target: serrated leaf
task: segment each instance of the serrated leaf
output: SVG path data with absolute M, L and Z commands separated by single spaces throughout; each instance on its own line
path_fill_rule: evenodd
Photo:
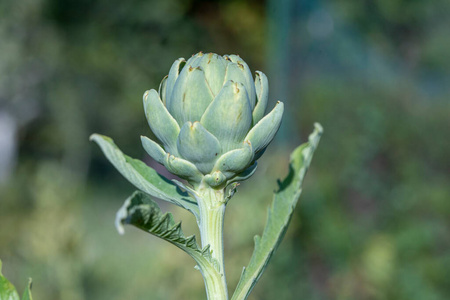
M 201 271 L 210 275 L 220 277 L 215 259 L 211 256 L 211 252 L 208 245 L 202 249 L 197 244 L 195 236 L 186 237 L 181 228 L 181 223 L 175 222 L 171 213 L 162 213 L 158 205 L 146 194 L 137 190 L 127 199 L 116 215 L 116 226 L 119 233 L 124 234 L 123 224 L 130 224 L 142 230 L 165 240 L 181 249 L 191 256 L 197 263 Z
M 242 300 L 246 299 L 262 274 L 272 256 L 281 242 L 289 224 L 293 212 L 302 190 L 301 185 L 311 162 L 314 152 L 318 145 L 323 130 L 320 124 L 316 123 L 314 132 L 309 137 L 308 142 L 296 148 L 291 155 L 289 170 L 287 177 L 280 183 L 279 190 L 274 194 L 274 198 L 268 213 L 268 218 L 262 236 L 255 236 L 255 248 L 248 267 L 243 270 L 240 280 L 233 295 L 232 300 Z
M 18 300 L 20 299 L 18 294 L 15 288 L 11 282 L 5 277 L 3 276 L 2 271 L 2 262 L 0 259 L 0 300 Z M 30 278 L 29 284 L 23 295 L 22 300 L 32 300 L 31 293 L 31 280 Z
M 124 154 L 115 144 L 111 138 L 98 134 L 94 134 L 89 138 L 98 144 L 107 158 L 122 175 L 131 183 L 140 190 L 150 195 L 172 203 L 188 210 L 194 214 L 198 220 L 199 214 L 199 210 L 196 201 L 187 193 L 182 191 L 171 181 L 158 173 L 153 169 L 140 160 L 134 159 Z

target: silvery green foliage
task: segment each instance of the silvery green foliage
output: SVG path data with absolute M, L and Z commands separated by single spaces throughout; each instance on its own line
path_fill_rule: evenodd
M 195 199 L 191 197 L 188 193 L 181 191 L 176 184 L 159 174 L 153 169 L 149 167 L 143 162 L 125 155 L 115 144 L 111 138 L 98 134 L 94 134 L 89 138 L 98 144 L 107 158 L 125 178 L 137 188 L 147 194 L 172 203 L 182 207 L 193 213 L 196 218 L 199 219 L 199 210 Z
M 148 195 L 140 191 L 135 191 L 124 203 L 117 213 L 115 222 L 118 232 L 124 234 L 123 224 L 127 224 L 132 225 L 142 230 L 167 241 L 184 251 L 192 257 L 197 264 L 198 269 L 202 272 L 203 276 L 213 277 L 216 281 L 220 281 L 221 274 L 218 271 L 218 262 L 212 257 L 209 244 L 202 249 L 197 243 L 195 235 L 185 236 L 181 227 L 181 222 L 176 223 L 171 213 L 162 213 L 157 203 L 151 199 Z
M 279 128 L 283 112 L 283 103 L 279 102 L 271 112 L 264 116 L 268 100 L 268 78 L 261 72 L 256 72 L 255 81 L 246 63 L 237 55 L 221 56 L 212 53 L 204 54 L 200 52 L 186 61 L 183 57 L 175 61 L 168 74 L 162 81 L 158 92 L 153 89 L 145 92 L 143 99 L 146 117 L 151 130 L 161 143 L 161 145 L 146 137 L 142 137 L 143 146 L 150 156 L 163 165 L 171 172 L 185 179 L 195 187 L 204 182 L 212 187 L 222 188 L 233 181 L 248 178 L 242 174 L 250 173 L 256 168 L 256 162 L 273 138 Z
M 279 188 L 274 194 L 272 204 L 269 209 L 268 218 L 262 236 L 255 236 L 255 248 L 248 266 L 243 271 L 240 280 L 231 300 L 243 300 L 247 298 L 255 285 L 267 266 L 272 256 L 281 242 L 287 229 L 296 205 L 302 191 L 302 183 L 312 160 L 313 155 L 319 143 L 323 130 L 320 124 L 316 123 L 314 132 L 309 137 L 307 142 L 297 147 L 291 154 L 289 168 L 289 172 L 285 179 L 279 183 Z
M 280 244 L 287 229 L 296 205 L 302 191 L 301 186 L 311 162 L 314 153 L 319 143 L 323 130 L 320 124 L 316 123 L 314 132 L 309 137 L 308 142 L 297 147 L 291 154 L 288 174 L 279 184 L 279 188 L 274 194 L 272 204 L 269 208 L 269 212 L 267 220 L 262 236 L 255 236 L 255 248 L 249 263 L 244 269 L 237 286 L 230 300 L 246 300 L 264 271 L 274 253 Z M 119 232 L 123 233 L 123 224 L 129 224 L 152 234 L 173 244 L 187 253 L 194 259 L 203 275 L 216 280 L 219 277 L 217 263 L 209 251 L 209 245 L 202 249 L 197 245 L 195 236 L 185 237 L 180 223 L 175 223 L 170 213 L 162 214 L 157 204 L 146 195 L 140 192 L 134 192 L 125 202 L 117 214 L 116 221 L 116 226 Z M 207 299 L 216 299 L 211 297 Z

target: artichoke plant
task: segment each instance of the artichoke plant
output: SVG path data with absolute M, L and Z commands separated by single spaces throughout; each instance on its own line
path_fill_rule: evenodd
M 175 180 L 170 181 L 145 164 L 122 153 L 110 138 L 97 134 L 92 135 L 91 139 L 97 142 L 110 162 L 139 190 L 131 195 L 117 213 L 116 224 L 119 233 L 124 233 L 123 224 L 130 224 L 168 241 L 186 252 L 195 260 L 204 279 L 208 300 L 229 300 L 223 257 L 223 225 L 225 210 L 237 187 L 237 182 L 245 180 L 254 173 L 258 160 L 272 140 L 280 126 L 284 106 L 279 101 L 269 114 L 265 115 L 268 101 L 268 79 L 262 72 L 256 72 L 254 81 L 248 65 L 238 56 L 197 53 L 186 61 L 182 58 L 175 61 L 168 74 L 162 81 L 158 90 L 146 91 L 143 98 L 146 118 L 151 129 L 158 142 L 143 136 L 141 140 L 146 152 L 173 173 L 186 180 L 188 185 Z M 236 300 L 246 299 L 264 270 L 283 237 L 301 191 L 301 184 L 323 131 L 318 123 L 315 130 L 308 142 L 298 147 L 292 154 L 288 176 L 282 181 L 269 210 L 267 224 L 261 237 L 255 237 L 255 249 L 249 264 L 245 269 L 231 299 Z M 186 237 L 181 229 L 181 224 L 174 221 L 170 213 L 162 213 L 159 207 L 151 197 L 156 197 L 187 209 L 195 216 L 200 230 L 201 247 L 194 236 Z
M 167 76 L 162 80 L 158 92 L 153 89 L 145 92 L 144 97 L 145 114 L 151 130 L 161 143 L 162 147 L 157 143 L 146 137 L 141 137 L 143 146 L 150 156 L 163 165 L 172 173 L 185 179 L 195 187 L 202 183 L 217 188 L 221 188 L 234 181 L 244 180 L 255 170 L 256 162 L 273 138 L 280 126 L 284 105 L 279 101 L 270 113 L 264 116 L 268 101 L 268 80 L 264 73 L 257 71 L 253 82 L 252 74 L 247 64 L 237 55 L 220 56 L 212 53 L 204 54 L 200 52 L 187 60 L 180 58 L 174 62 Z

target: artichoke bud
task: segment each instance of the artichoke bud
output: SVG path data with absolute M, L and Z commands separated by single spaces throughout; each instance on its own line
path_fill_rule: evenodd
M 158 92 L 154 90 L 147 91 L 144 95 L 144 109 L 150 128 L 161 144 L 141 136 L 142 145 L 149 155 L 162 164 L 172 173 L 185 179 L 194 186 L 198 186 L 202 182 L 214 188 L 222 188 L 233 182 L 247 179 L 256 170 L 256 160 L 260 157 L 279 129 L 284 108 L 280 101 L 271 112 L 264 116 L 268 100 L 268 79 L 262 72 L 257 71 L 254 80 L 248 65 L 237 55 L 220 56 L 212 53 L 204 54 L 200 52 L 187 60 L 180 58 L 174 62 L 167 76 L 162 80 Z

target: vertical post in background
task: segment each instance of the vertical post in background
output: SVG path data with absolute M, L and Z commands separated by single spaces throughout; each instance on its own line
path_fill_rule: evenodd
M 276 137 L 280 143 L 285 144 L 290 140 L 288 137 L 299 132 L 292 126 L 299 126 L 292 121 L 292 116 L 289 112 L 292 94 L 290 83 L 290 59 L 291 53 L 290 31 L 292 23 L 291 12 L 293 8 L 293 0 L 267 0 L 267 22 L 268 38 L 267 43 L 268 65 L 269 89 L 271 94 L 270 99 L 279 100 L 285 103 L 287 108 L 283 117 L 283 122 L 280 130 Z

